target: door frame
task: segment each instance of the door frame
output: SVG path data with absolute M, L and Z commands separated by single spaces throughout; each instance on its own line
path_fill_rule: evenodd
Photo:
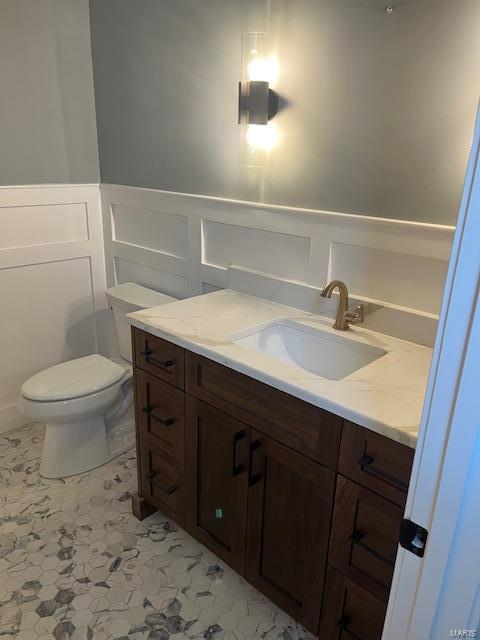
M 451 637 L 480 637 L 477 625 L 480 619 L 480 555 L 477 548 L 480 535 L 480 367 L 480 316 L 479 295 L 480 273 L 480 109 L 477 116 L 457 226 L 454 238 L 427 388 L 419 435 L 405 511 L 405 516 L 429 531 L 424 559 L 399 548 L 382 640 L 438 640 Z M 455 636 L 461 629 L 472 635 Z

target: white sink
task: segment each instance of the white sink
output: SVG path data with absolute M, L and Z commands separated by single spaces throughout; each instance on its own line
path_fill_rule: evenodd
M 297 366 L 306 371 L 331 380 L 340 380 L 371 363 L 386 354 L 386 351 L 321 329 L 313 328 L 291 321 L 286 320 L 276 322 L 270 325 L 254 328 L 239 335 L 230 337 L 234 343 L 269 356 L 283 362 Z

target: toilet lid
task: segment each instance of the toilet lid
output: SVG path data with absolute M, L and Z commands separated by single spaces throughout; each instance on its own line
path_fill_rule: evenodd
M 119 381 L 125 375 L 125 369 L 118 364 L 98 354 L 88 356 L 69 361 L 49 368 L 34 375 L 25 382 L 21 389 L 21 394 L 26 398 L 39 401 L 57 401 L 77 398 L 91 394 L 106 388 Z

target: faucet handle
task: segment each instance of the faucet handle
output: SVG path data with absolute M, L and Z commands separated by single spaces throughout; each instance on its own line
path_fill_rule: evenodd
M 365 315 L 365 310 L 364 305 L 360 305 L 356 305 L 353 311 L 347 310 L 345 314 L 345 319 L 350 323 L 354 324 L 363 323 Z

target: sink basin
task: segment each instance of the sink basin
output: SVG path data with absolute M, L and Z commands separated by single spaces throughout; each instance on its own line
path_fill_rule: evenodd
M 246 336 L 244 331 L 239 337 L 232 336 L 234 343 L 269 356 L 278 360 L 301 368 L 306 371 L 330 380 L 340 380 L 371 363 L 386 354 L 384 350 L 343 337 L 324 330 L 313 328 L 291 321 L 282 321 L 258 328 L 253 328 Z

